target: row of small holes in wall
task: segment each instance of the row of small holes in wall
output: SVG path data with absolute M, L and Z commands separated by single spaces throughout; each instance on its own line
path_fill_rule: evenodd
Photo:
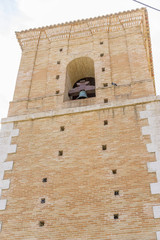
M 108 87 L 108 83 L 104 83 L 103 85 L 104 87 Z M 101 52 L 100 57 L 103 57 L 104 55 L 104 53 L 102 53 Z M 102 69 L 102 72 L 106 71 L 105 70 L 104 66 Z M 103 45 L 103 41 L 100 41 L 100 45 Z M 105 98 L 104 103 L 107 103 L 108 101 L 107 102 Z
M 62 125 L 60 128 L 60 131 L 64 131 L 65 129 L 64 125 L 63 127 Z M 59 154 L 57 155 L 62 156 L 63 155 L 63 151 L 59 151 Z
M 100 45 L 103 45 L 104 42 L 102 41 L 100 41 Z M 59 51 L 62 52 L 63 50 L 63 48 L 60 48 Z
M 108 103 L 108 98 L 105 98 L 104 101 L 104 103 Z M 54 93 L 57 95 L 61 92 L 58 90 Z
M 45 222 L 43 221 L 39 221 L 39 226 L 41 227 L 45 225 Z M 44 204 L 46 202 L 45 198 L 41 198 L 41 204 Z M 64 131 L 65 129 L 64 125 L 63 127 L 62 125 L 60 128 L 60 131 Z M 44 183 L 48 182 L 47 181 L 47 178 L 43 178 L 42 181 Z M 63 151 L 59 151 L 59 154 L 62 155 L 63 155 Z
M 119 218 L 119 214 L 114 214 L 113 217 L 115 220 Z M 119 194 L 119 190 L 115 190 L 114 193 L 115 196 L 118 196 Z M 112 172 L 113 175 L 117 174 L 117 169 L 113 169 Z M 102 150 L 106 150 L 107 148 L 107 146 L 106 145 L 102 145 Z M 104 120 L 104 125 L 108 125 L 108 120 Z
M 102 145 L 102 150 L 107 150 L 107 145 Z M 104 125 L 108 125 L 108 120 L 104 120 Z
M 40 227 L 44 226 L 45 222 L 43 221 L 39 221 L 39 225 Z M 41 198 L 41 204 L 44 204 L 46 202 L 45 198 Z M 115 190 L 117 191 L 114 191 L 114 195 L 116 196 L 119 195 L 119 190 Z M 114 219 L 118 219 L 119 217 L 119 215 L 117 214 L 115 214 L 113 215 Z M 112 174 L 115 174 L 113 175 L 117 174 L 117 170 L 115 168 L 113 171 L 112 169 Z M 106 145 L 102 145 L 102 150 L 106 150 L 107 148 L 107 146 Z M 62 125 L 60 128 L 60 131 L 64 131 L 65 129 L 64 125 L 63 127 Z M 47 178 L 43 178 L 42 181 L 44 183 L 48 182 L 47 181 Z M 108 125 L 108 120 L 104 120 L 104 125 Z M 59 151 L 59 156 L 62 156 L 63 155 L 63 151 Z
M 39 226 L 42 227 L 46 224 L 45 223 L 44 221 L 39 221 Z M 119 218 L 119 214 L 114 214 L 114 219 L 118 219 Z
M 104 101 L 104 103 L 108 103 L 108 98 L 105 98 Z M 61 92 L 58 90 L 54 93 L 57 95 Z
M 45 221 L 39 221 L 39 226 L 41 227 L 45 225 Z M 114 214 L 113 217 L 114 219 L 118 219 L 119 218 L 119 214 Z M 114 191 L 114 195 L 116 196 L 119 195 L 119 190 L 115 190 L 117 191 Z M 112 169 L 112 174 L 115 174 L 113 175 L 117 174 L 117 170 L 115 168 L 113 171 Z M 46 201 L 45 200 L 45 198 L 41 198 L 41 202 L 43 205 Z M 42 181 L 44 183 L 48 182 L 47 181 L 47 178 L 43 178 Z
M 55 94 L 57 95 L 61 92 L 59 90 L 56 90 Z M 104 83 L 103 86 L 106 87 L 108 86 L 108 83 Z M 104 103 L 108 103 L 108 99 L 104 99 Z
M 118 219 L 119 219 L 119 214 L 114 214 L 113 216 L 115 220 Z M 117 196 L 119 195 L 119 190 L 115 190 L 117 191 L 114 191 L 114 195 Z M 113 169 L 112 172 L 112 174 L 115 174 L 113 175 L 117 174 L 117 169 Z
M 45 225 L 45 221 L 41 220 L 43 221 L 39 221 L 39 226 L 42 227 Z M 41 198 L 41 204 L 44 204 L 46 202 L 45 198 Z M 44 183 L 48 182 L 47 181 L 47 178 L 43 178 L 42 181 Z
M 104 83 L 103 86 L 104 87 L 108 87 L 108 83 Z M 104 103 L 108 103 L 108 99 L 104 99 Z M 102 53 L 101 52 L 100 57 L 103 57 L 104 55 L 104 53 Z M 102 69 L 102 72 L 106 71 L 105 70 L 104 66 Z M 103 41 L 100 41 L 100 45 L 103 45 Z
M 44 221 L 40 221 L 39 224 L 40 227 L 42 227 L 46 224 L 45 223 Z M 114 219 L 118 219 L 119 217 L 119 215 L 118 214 L 114 214 Z
M 44 226 L 45 222 L 43 221 L 39 221 L 39 225 L 40 227 Z M 41 204 L 44 204 L 46 202 L 45 198 L 41 198 Z M 43 183 L 47 182 L 47 178 L 43 178 L 42 181 Z
M 61 150 L 58 152 L 58 156 L 62 156 L 63 154 L 63 150 Z M 107 145 L 102 145 L 102 150 L 107 150 Z M 60 131 L 64 131 L 65 129 L 65 127 L 64 126 L 60 126 Z M 104 125 L 108 125 L 108 120 L 104 120 Z
M 114 191 L 114 195 L 117 196 L 119 195 L 119 190 L 115 190 L 117 191 Z M 107 145 L 102 145 L 102 150 L 107 150 Z M 118 219 L 119 217 L 119 215 L 117 214 L 115 214 L 113 215 L 114 219 Z M 112 169 L 112 174 L 115 174 L 113 175 L 117 174 L 117 170 L 115 168 L 113 171 Z M 108 125 L 108 120 L 104 120 L 104 125 Z
M 102 150 L 106 150 L 107 149 L 107 145 L 102 145 Z M 112 174 L 117 174 L 117 170 L 115 168 L 113 171 L 112 169 Z M 104 120 L 104 124 L 105 126 L 108 125 L 108 120 Z M 119 195 L 119 191 L 117 191 L 119 190 L 115 191 L 115 195 Z
M 56 95 L 60 93 L 59 89 L 58 91 L 57 89 L 55 93 Z M 60 75 L 56 75 L 56 76 L 57 81 L 60 77 Z M 60 52 L 64 51 L 63 50 L 63 48 L 59 49 Z M 59 61 L 57 61 L 57 63 L 59 66 L 61 62 Z
M 45 225 L 45 222 L 43 221 L 39 221 L 39 226 L 41 227 Z M 41 204 L 42 204 L 46 203 L 46 199 L 45 198 L 41 198 Z M 60 131 L 64 131 L 65 129 L 65 127 L 64 126 L 60 126 Z M 42 181 L 44 183 L 46 183 L 47 182 L 47 178 L 43 178 Z M 59 151 L 59 154 L 62 155 L 63 155 L 63 151 Z
M 59 89 L 58 91 L 57 89 L 55 93 L 56 95 L 60 93 Z M 56 76 L 57 81 L 60 77 L 60 75 L 56 75 Z M 60 61 L 57 61 L 57 64 L 60 65 Z M 62 50 L 61 49 L 61 51 L 62 51 Z
M 60 76 L 61 75 L 56 75 L 56 79 L 58 80 Z M 60 48 L 59 51 L 62 52 L 63 50 L 63 48 Z M 60 61 L 57 61 L 57 64 L 60 64 Z

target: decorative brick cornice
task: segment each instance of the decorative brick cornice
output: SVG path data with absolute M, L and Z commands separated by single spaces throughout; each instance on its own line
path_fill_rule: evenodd
M 35 40 L 39 38 L 41 31 L 45 31 L 46 35 L 50 40 L 61 39 L 71 37 L 69 38 L 82 37 L 88 35 L 92 35 L 92 34 L 100 31 L 113 32 L 121 30 L 125 28 L 126 29 L 131 27 L 140 25 L 142 22 L 144 15 L 146 15 L 146 9 L 142 8 L 143 9 L 140 9 L 114 14 L 98 17 L 86 19 L 65 23 L 54 25 L 39 28 L 31 29 L 19 32 L 16 32 L 16 35 L 22 49 L 26 42 L 30 40 Z

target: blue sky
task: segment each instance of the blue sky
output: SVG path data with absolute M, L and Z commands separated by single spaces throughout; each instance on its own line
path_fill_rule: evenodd
M 0 26 L 0 32 L 4 34 L 7 34 L 10 28 L 12 22 L 12 18 L 18 14 L 18 9 L 17 4 L 15 0 L 0 0 L 0 19 L 1 17 Z
M 17 14 L 17 11 L 18 9 L 16 0 L 0 0 L 0 12 L 1 10 L 4 14 L 9 15 L 7 14 L 11 15 L 9 14 L 13 15 Z
M 141 5 L 131 0 L 82 0 L 78 1 L 74 0 L 7 0 L 0 0 L 0 64 L 1 68 L 0 73 L 0 118 L 7 116 L 9 101 L 12 101 L 21 54 L 21 51 L 14 32 L 32 28 L 70 21 L 109 14 L 143 7 Z M 160 13 L 150 9 L 148 9 L 151 34 L 151 38 L 153 55 L 154 68 L 157 92 L 160 95 L 160 86 L 159 82 L 160 78 L 160 19 Z M 143 3 L 149 4 L 160 9 L 160 0 L 142 0 Z

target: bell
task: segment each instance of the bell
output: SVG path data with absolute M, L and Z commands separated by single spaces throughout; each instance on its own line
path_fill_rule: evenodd
M 77 99 L 84 99 L 88 97 L 86 92 L 87 91 L 83 90 L 82 91 L 81 90 Z

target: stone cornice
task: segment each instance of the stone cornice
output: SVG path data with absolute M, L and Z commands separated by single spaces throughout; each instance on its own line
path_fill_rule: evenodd
M 132 106 L 149 103 L 154 102 L 159 102 L 160 100 L 160 96 L 154 96 L 150 97 L 146 97 L 137 99 L 133 99 L 122 101 L 117 103 L 99 104 L 87 106 L 71 108 L 68 108 L 59 110 L 55 110 L 46 112 L 42 112 L 24 115 L 15 116 L 6 118 L 3 118 L 1 121 L 2 125 L 4 123 L 6 123 L 21 121 L 26 121 L 35 119 L 39 119 L 48 117 L 63 116 L 61 115 L 75 114 L 85 112 L 96 111 L 101 110 L 105 110 L 114 108 L 118 108 Z

